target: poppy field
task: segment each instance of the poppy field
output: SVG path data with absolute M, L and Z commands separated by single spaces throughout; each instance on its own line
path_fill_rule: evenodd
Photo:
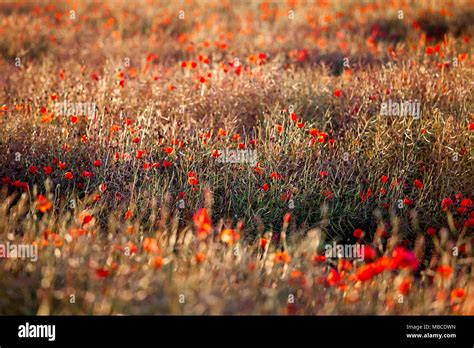
M 474 169 L 473 160 L 474 118 L 474 4 L 469 1 L 337 1 L 315 0 L 247 1 L 210 0 L 156 1 L 72 1 L 0 2 L 0 314 L 53 315 L 228 315 L 474 315 Z

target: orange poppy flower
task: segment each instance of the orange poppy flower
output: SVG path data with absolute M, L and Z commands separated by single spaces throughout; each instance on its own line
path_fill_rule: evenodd
M 363 237 L 364 235 L 364 231 L 360 229 L 355 229 L 353 233 L 353 236 L 359 239 Z
M 232 245 L 239 240 L 240 240 L 240 234 L 234 229 L 225 229 L 221 231 L 220 236 L 221 241 L 229 245 Z
M 40 194 L 37 198 L 37 207 L 40 212 L 45 213 L 52 208 L 52 204 L 51 203 L 44 195 Z
M 152 238 L 148 237 L 145 237 L 143 241 L 143 247 L 145 251 L 152 253 L 159 251 L 159 246 L 156 240 Z
M 288 263 L 291 261 L 291 257 L 289 255 L 286 251 L 281 251 L 276 253 L 275 254 L 275 261 L 278 263 Z
M 361 281 L 366 281 L 372 279 L 376 274 L 376 268 L 374 263 L 369 263 L 358 268 L 356 274 L 356 278 Z
M 213 150 L 212 153 L 212 157 L 215 158 L 219 158 L 217 157 L 221 156 L 221 154 L 219 150 Z
M 448 199 L 447 197 L 442 200 L 441 204 L 443 211 L 445 211 L 449 209 L 453 204 L 453 202 L 449 197 Z
M 452 267 L 449 265 L 441 265 L 436 268 L 437 273 L 444 279 L 447 279 L 451 277 L 452 273 Z
M 195 255 L 195 259 L 197 263 L 202 263 L 206 258 L 205 254 L 203 253 L 198 253 Z
M 460 301 L 464 300 L 465 294 L 465 290 L 461 288 L 457 288 L 452 290 L 450 295 L 451 299 L 452 302 L 459 301 Z
M 49 123 L 53 121 L 54 119 L 54 113 L 49 113 L 51 114 L 43 115 L 41 118 L 41 123 Z
M 195 186 L 199 184 L 199 180 L 196 177 L 192 176 L 188 178 L 188 182 L 191 186 Z
M 327 274 L 326 280 L 328 284 L 328 285 L 333 286 L 337 285 L 341 280 L 341 278 L 339 274 L 336 269 L 332 268 L 330 269 L 328 276 Z
M 398 286 L 398 292 L 401 294 L 406 295 L 409 291 L 411 287 L 411 282 L 412 282 L 410 277 L 405 277 Z
M 154 257 L 152 261 L 152 264 L 153 268 L 158 269 L 160 269 L 163 265 L 164 264 L 163 259 L 162 257 L 158 255 L 159 256 Z

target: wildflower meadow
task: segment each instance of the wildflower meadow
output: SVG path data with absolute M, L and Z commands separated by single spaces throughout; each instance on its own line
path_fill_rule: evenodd
M 45 315 L 433 315 L 474 315 L 474 167 L 473 163 L 474 113 L 473 72 L 474 4 L 467 0 L 425 1 L 284 0 L 71 1 L 1 1 L 0 6 L 0 314 Z

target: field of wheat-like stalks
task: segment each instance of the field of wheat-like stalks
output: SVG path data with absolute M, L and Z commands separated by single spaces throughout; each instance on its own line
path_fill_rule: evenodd
M 234 1 L 224 0 L 5 2 L 0 3 L 0 314 L 194 314 L 382 314 L 474 315 L 474 167 L 473 163 L 474 115 L 474 4 L 470 1 Z

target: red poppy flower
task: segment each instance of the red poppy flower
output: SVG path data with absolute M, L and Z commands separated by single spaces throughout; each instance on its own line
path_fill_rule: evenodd
M 411 284 L 412 282 L 410 277 L 405 277 L 398 286 L 398 292 L 401 294 L 406 295 L 409 291 L 411 287 Z
M 369 264 L 359 267 L 356 272 L 356 279 L 362 281 L 366 281 L 371 279 L 377 274 L 376 269 L 376 265 L 373 263 L 369 263 Z
M 207 212 L 207 208 L 201 208 L 194 214 L 193 218 L 193 222 L 197 230 L 197 237 L 200 239 L 205 239 L 212 231 L 212 222 Z
M 87 215 L 85 216 L 84 216 L 82 221 L 82 225 L 84 225 L 88 223 L 92 220 L 92 216 L 91 215 Z
M 217 157 L 221 156 L 221 154 L 219 150 L 213 150 L 211 154 L 213 158 L 219 158 Z
M 364 235 L 364 231 L 361 229 L 355 229 L 353 233 L 353 236 L 359 239 L 361 239 Z
M 286 251 L 283 251 L 275 253 L 275 261 L 281 263 L 288 263 L 291 261 L 291 257 L 289 255 Z
M 460 205 L 460 207 L 466 208 L 470 208 L 474 205 L 473 204 L 472 200 L 468 198 L 464 198 L 461 202 Z
M 435 235 L 437 231 L 436 228 L 432 227 L 428 227 L 427 230 L 427 234 L 431 236 L 434 236 Z
M 393 260 L 394 264 L 395 267 L 400 268 L 407 268 L 412 270 L 413 271 L 417 269 L 419 265 L 419 263 L 418 259 L 415 254 L 411 251 L 405 249 L 405 248 L 398 246 L 400 247 L 396 247 L 392 253 Z
M 424 186 L 422 182 L 420 180 L 416 179 L 415 181 L 414 179 L 414 183 L 417 188 L 421 190 Z
M 45 166 L 44 165 L 43 170 L 46 175 L 48 175 L 52 173 L 52 167 L 50 166 Z
M 96 276 L 98 280 L 104 279 L 108 277 L 110 273 L 110 271 L 104 268 L 99 268 L 97 269 L 96 270 Z
M 312 261 L 315 263 L 320 263 L 325 261 L 326 259 L 327 258 L 323 255 L 319 255 L 317 254 L 312 257 Z
M 169 155 L 173 153 L 174 151 L 175 150 L 171 147 L 165 147 L 164 150 L 165 153 Z
M 206 259 L 206 255 L 203 253 L 198 253 L 195 255 L 195 259 L 197 263 L 201 263 Z
M 145 237 L 143 240 L 143 247 L 146 252 L 153 253 L 159 251 L 159 246 L 157 241 L 153 238 L 149 237 Z
M 28 172 L 31 174 L 36 174 L 38 171 L 38 167 L 34 165 L 33 165 L 29 167 Z
M 449 265 L 439 265 L 436 270 L 439 275 L 443 278 L 446 279 L 451 277 L 452 273 L 452 267 Z
M 372 196 L 372 192 L 371 188 L 368 188 L 367 192 L 365 193 L 360 193 L 359 196 L 362 202 L 364 202 L 369 198 Z
M 159 256 L 155 256 L 152 260 L 152 264 L 153 268 L 158 269 L 159 269 L 163 266 L 164 262 L 164 261 L 162 257 L 158 255 Z
M 331 200 L 334 196 L 333 192 L 329 190 L 325 190 L 324 193 L 323 193 L 326 198 L 326 199 Z
M 188 182 L 191 186 L 195 186 L 199 184 L 199 180 L 195 177 L 193 176 L 188 178 Z
M 337 90 L 334 90 L 334 96 L 336 97 L 340 97 L 341 95 L 341 91 L 339 89 L 335 89 Z
M 451 299 L 452 300 L 456 300 L 463 299 L 465 295 L 465 290 L 461 288 L 457 288 L 452 290 L 450 295 Z
M 270 176 L 271 179 L 273 180 L 277 180 L 281 179 L 281 175 L 274 171 L 273 171 Z
M 449 209 L 453 204 L 453 201 L 449 198 L 447 197 L 442 200 L 441 204 L 443 211 L 445 211 Z
M 318 136 L 318 130 L 314 128 L 310 129 L 308 132 L 311 136 L 315 137 Z
M 318 142 L 323 143 L 326 141 L 328 136 L 327 133 L 323 132 L 319 132 L 317 137 L 318 141 Z
M 338 284 L 340 282 L 341 278 L 339 274 L 336 269 L 332 268 L 331 269 L 328 274 L 326 280 L 329 286 L 334 286 Z
M 71 172 L 66 172 L 64 175 L 64 177 L 68 180 L 72 180 L 73 178 L 73 173 Z
M 372 260 L 376 258 L 377 257 L 377 253 L 375 249 L 372 247 L 368 245 L 365 245 L 363 249 L 364 251 L 364 260 Z
M 40 212 L 45 213 L 52 208 L 52 204 L 51 203 L 44 195 L 40 194 L 37 198 L 37 207 Z
M 221 231 L 220 236 L 221 241 L 229 245 L 232 245 L 239 240 L 240 240 L 240 234 L 234 229 L 225 229 Z
M 262 190 L 266 192 L 267 191 L 269 190 L 269 185 L 266 183 L 262 185 Z
M 388 270 L 394 269 L 397 267 L 396 266 L 391 258 L 387 256 L 383 256 L 381 257 L 375 261 L 375 268 L 376 274 L 382 273 L 383 271 Z

